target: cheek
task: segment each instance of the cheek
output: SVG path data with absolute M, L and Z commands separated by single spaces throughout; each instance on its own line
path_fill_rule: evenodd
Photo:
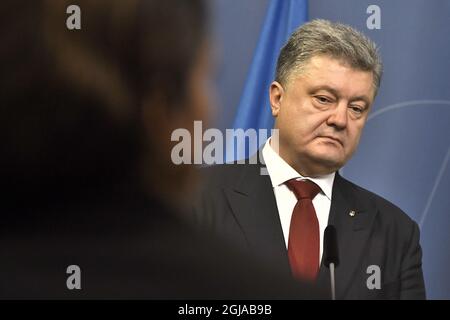
M 285 123 L 289 124 L 290 127 L 294 128 L 296 132 L 300 133 L 303 135 L 309 135 L 319 130 L 319 129 L 326 121 L 327 115 L 322 112 L 315 112 L 315 109 L 311 106 L 309 101 L 302 100 L 295 104 L 291 104 L 287 105 L 285 109 L 286 111 L 283 115 Z
M 317 112 L 319 113 L 312 114 L 308 117 L 305 117 L 303 122 L 304 126 L 305 127 L 304 134 L 308 136 L 308 138 L 313 139 L 325 133 L 329 133 L 330 132 L 328 124 L 327 125 L 327 120 L 329 116 L 326 112 Z

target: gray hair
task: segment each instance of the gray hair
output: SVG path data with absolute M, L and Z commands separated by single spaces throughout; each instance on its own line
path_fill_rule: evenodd
M 335 23 L 325 20 L 317 19 L 303 25 L 293 32 L 288 41 L 281 50 L 277 63 L 276 70 L 275 80 L 283 85 L 287 83 L 293 71 L 301 71 L 313 56 L 320 55 L 326 55 L 341 60 L 349 65 L 353 68 L 364 71 L 371 71 L 373 74 L 375 95 L 379 88 L 382 74 L 382 63 L 375 43 L 368 38 L 362 33 L 347 25 L 339 23 Z

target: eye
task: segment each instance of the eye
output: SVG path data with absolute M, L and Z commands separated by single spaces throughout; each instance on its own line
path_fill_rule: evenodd
M 352 105 L 354 106 L 350 106 L 350 108 L 355 114 L 360 115 L 362 114 L 364 109 L 358 106 Z
M 324 96 L 315 96 L 315 99 L 321 104 L 327 104 L 332 102 L 331 99 L 328 98 Z

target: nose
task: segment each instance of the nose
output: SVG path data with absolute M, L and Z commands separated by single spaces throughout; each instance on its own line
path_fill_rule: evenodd
M 328 118 L 327 120 L 327 124 L 334 127 L 339 130 L 345 129 L 347 125 L 347 104 L 343 101 L 342 100 L 332 112 Z

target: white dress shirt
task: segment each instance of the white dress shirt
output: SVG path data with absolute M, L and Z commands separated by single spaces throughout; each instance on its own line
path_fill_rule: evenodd
M 320 234 L 320 242 L 319 265 L 322 257 L 323 247 L 323 234 L 328 222 L 329 213 L 331 205 L 333 181 L 334 183 L 335 173 L 317 177 L 303 177 L 293 168 L 280 157 L 270 145 L 270 137 L 266 142 L 262 152 L 267 171 L 270 177 L 276 200 L 277 206 L 282 228 L 286 246 L 288 249 L 288 244 L 290 224 L 292 213 L 297 201 L 295 194 L 288 188 L 285 182 L 291 179 L 304 180 L 311 180 L 321 188 L 321 192 L 316 195 L 312 201 L 318 218 Z

